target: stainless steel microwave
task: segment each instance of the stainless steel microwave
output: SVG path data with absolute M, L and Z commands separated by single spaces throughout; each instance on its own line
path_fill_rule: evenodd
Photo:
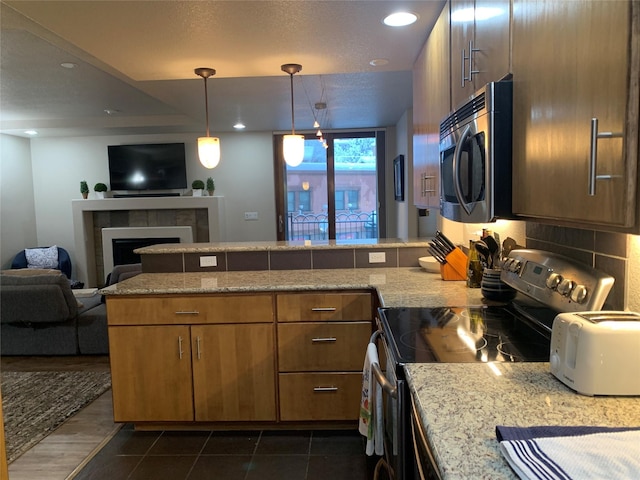
M 440 123 L 440 171 L 441 187 L 440 210 L 443 217 L 454 221 L 466 223 L 485 223 L 494 221 L 498 218 L 512 218 L 512 82 L 508 81 L 491 82 L 478 91 L 465 103 L 461 105 Z

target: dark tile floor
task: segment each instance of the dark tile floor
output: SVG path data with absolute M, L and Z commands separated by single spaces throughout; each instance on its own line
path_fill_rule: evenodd
M 74 479 L 79 480 L 201 480 L 205 479 L 226 480 L 361 480 L 372 479 L 376 458 L 364 455 L 364 438 L 356 431 L 258 431 L 236 432 L 151 432 L 135 431 L 131 425 L 125 425 L 83 469 Z

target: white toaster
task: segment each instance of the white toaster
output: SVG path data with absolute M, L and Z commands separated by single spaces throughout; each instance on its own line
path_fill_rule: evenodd
M 553 321 L 550 352 L 550 372 L 569 387 L 581 394 L 588 395 L 640 395 L 640 314 L 632 312 L 610 311 L 595 311 L 578 313 L 560 313 Z

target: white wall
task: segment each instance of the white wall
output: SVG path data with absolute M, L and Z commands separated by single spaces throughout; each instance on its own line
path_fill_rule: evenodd
M 413 146 L 412 142 L 413 122 L 412 109 L 408 109 L 396 125 L 396 141 L 397 155 L 404 155 L 404 183 L 405 187 L 404 196 L 404 201 L 396 201 L 394 197 L 393 174 L 393 164 L 392 159 L 388 159 L 392 163 L 390 176 L 391 192 L 392 192 L 391 199 L 396 218 L 395 230 L 396 230 L 395 236 L 402 239 L 417 238 L 418 234 L 418 215 L 417 210 L 413 203 Z
M 215 179 L 217 195 L 225 196 L 226 241 L 275 240 L 275 207 L 274 202 L 272 136 L 270 132 L 262 133 L 232 133 L 220 135 L 222 157 L 219 166 L 212 170 L 205 169 L 198 161 L 196 144 L 198 134 L 186 134 L 43 138 L 31 140 L 31 163 L 33 170 L 33 194 L 31 202 L 35 199 L 35 216 L 37 227 L 37 239 L 39 244 L 57 244 L 66 248 L 75 262 L 71 199 L 80 199 L 79 182 L 86 179 L 91 190 L 97 181 L 109 184 L 107 145 L 164 142 L 184 142 L 186 149 L 188 186 L 195 179 L 205 180 L 209 175 Z M 244 221 L 244 211 L 258 211 L 259 221 Z M 28 157 L 24 163 L 29 165 Z
M 30 158 L 30 143 L 29 139 L 0 134 L 0 260 L 2 269 L 9 268 L 11 261 L 17 252 L 27 247 L 46 246 L 38 241 L 36 230 L 36 219 L 34 203 L 34 188 L 32 178 L 32 168 Z

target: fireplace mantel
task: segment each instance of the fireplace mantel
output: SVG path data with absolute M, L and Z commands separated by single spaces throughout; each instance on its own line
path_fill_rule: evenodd
M 72 200 L 72 209 L 75 247 L 74 278 L 85 283 L 86 287 L 97 287 L 96 268 L 96 262 L 94 254 L 95 248 L 94 212 L 107 211 L 161 210 L 174 209 L 207 209 L 209 232 L 209 242 L 216 242 L 225 241 L 224 220 L 224 197 L 220 196 L 208 197 L 175 197 L 114 198 L 91 200 Z

